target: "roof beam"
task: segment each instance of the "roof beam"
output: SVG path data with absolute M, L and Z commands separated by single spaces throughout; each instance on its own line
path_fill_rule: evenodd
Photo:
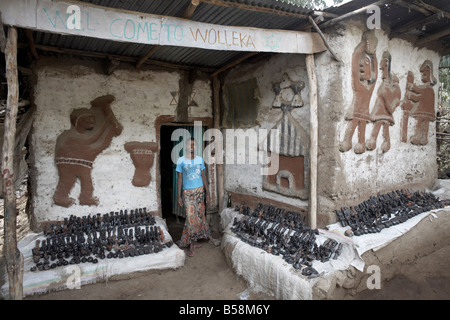
M 450 28 L 447 28 L 435 33 L 427 36 L 421 37 L 420 37 L 416 43 L 416 45 L 422 45 L 429 42 L 433 41 L 446 36 L 450 34 Z
M 434 14 L 425 18 L 417 19 L 405 24 L 403 24 L 400 26 L 392 29 L 392 32 L 400 34 L 410 32 L 408 31 L 417 30 L 422 30 L 423 26 L 427 25 L 428 24 L 436 22 L 439 18 L 438 14 Z
M 425 8 L 425 9 L 434 13 L 436 13 L 446 18 L 450 18 L 450 13 L 449 13 L 445 11 L 428 4 L 421 0 L 417 0 L 413 1 L 415 5 Z
M 59 48 L 52 46 L 42 45 L 36 44 L 35 46 L 37 50 L 57 53 L 70 55 L 74 55 L 88 57 L 93 58 L 119 61 L 123 62 L 136 63 L 138 59 L 133 57 L 117 55 L 113 55 L 106 53 L 93 52 L 81 50 L 71 49 Z M 192 66 L 181 65 L 154 60 L 147 60 L 144 64 L 157 66 L 165 68 L 174 69 L 191 70 L 196 69 L 203 72 L 210 73 L 215 71 L 215 69 Z M 17 48 L 25 48 L 29 46 L 24 43 L 19 43 Z
M 430 16 L 431 14 L 429 11 L 413 3 L 402 1 L 404 0 L 396 0 L 395 3 L 396 4 L 403 7 L 408 9 L 409 10 L 414 10 L 423 14 L 426 16 Z
M 200 2 L 199 0 L 191 0 L 188 6 L 182 15 L 182 18 L 186 19 L 190 19 L 198 6 Z M 149 59 L 160 47 L 160 45 L 155 45 L 142 57 L 139 60 L 136 65 L 136 68 L 139 69 L 145 61 Z
M 258 54 L 258 52 L 251 52 L 242 56 L 228 64 L 218 69 L 211 74 L 211 77 L 216 77 L 218 74 L 223 72 L 231 68 L 232 68 L 246 60 Z
M 375 5 L 376 6 L 380 6 L 390 2 L 390 0 L 381 0 L 375 2 L 371 4 L 353 11 L 349 12 L 338 17 L 332 19 L 320 24 L 320 27 L 323 29 L 340 22 L 353 16 L 368 11 L 366 10 Z

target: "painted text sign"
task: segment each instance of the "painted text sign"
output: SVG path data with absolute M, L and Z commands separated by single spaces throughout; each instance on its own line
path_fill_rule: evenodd
M 305 32 L 217 25 L 197 22 L 184 19 L 153 15 L 97 6 L 79 2 L 40 0 L 0 0 L 0 9 L 4 23 L 53 33 L 77 35 L 117 41 L 146 44 L 192 47 L 217 50 L 298 53 L 308 54 L 327 50 L 318 34 Z

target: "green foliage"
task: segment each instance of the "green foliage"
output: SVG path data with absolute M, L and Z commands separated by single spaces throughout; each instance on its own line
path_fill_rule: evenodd
M 334 0 L 330 1 L 322 0 L 278 0 L 280 1 L 300 6 L 305 8 L 312 9 L 322 9 L 327 8 L 332 1 L 333 5 L 337 5 L 343 2 L 343 0 Z

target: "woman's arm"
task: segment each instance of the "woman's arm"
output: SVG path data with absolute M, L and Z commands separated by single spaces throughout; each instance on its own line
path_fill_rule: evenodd
M 177 172 L 178 177 L 177 182 L 177 201 L 180 206 L 183 207 L 183 203 L 181 194 L 182 190 L 182 186 L 183 176 L 181 172 Z
M 206 197 L 206 203 L 208 204 L 210 199 L 209 197 L 209 193 L 208 186 L 205 174 L 205 170 L 202 170 L 202 177 L 203 185 L 205 189 Z

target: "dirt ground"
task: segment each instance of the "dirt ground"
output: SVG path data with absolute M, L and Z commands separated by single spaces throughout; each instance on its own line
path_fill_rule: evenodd
M 67 290 L 40 295 L 26 297 L 25 300 L 165 300 L 238 300 L 242 299 L 255 300 L 272 300 L 276 298 L 261 293 L 249 292 L 245 280 L 235 274 L 227 263 L 220 247 L 216 247 L 203 240 L 201 249 L 197 249 L 194 258 L 186 257 L 184 267 L 174 270 L 151 271 L 138 273 L 100 283 L 85 285 L 78 289 Z M 403 272 L 389 281 L 382 284 L 381 289 L 366 290 L 354 296 L 347 296 L 343 299 L 352 300 L 446 300 L 450 299 L 450 270 L 448 266 L 450 254 L 450 246 L 446 246 L 414 261 L 413 263 L 402 268 Z M 173 219 L 167 219 L 168 228 L 174 240 L 178 240 L 181 235 L 182 227 L 182 220 L 178 223 Z M 212 234 L 216 239 L 220 236 L 217 230 Z
M 184 266 L 178 269 L 154 270 L 113 277 L 107 281 L 82 286 L 81 289 L 72 289 L 25 297 L 23 300 L 197 300 L 274 300 L 274 297 L 249 291 L 245 280 L 237 275 L 227 263 L 225 256 L 220 247 L 216 247 L 203 240 L 201 248 L 197 249 L 194 257 L 186 257 Z M 366 290 L 353 296 L 344 296 L 348 300 L 409 300 L 413 299 L 438 300 L 450 300 L 450 246 L 445 246 L 428 255 L 420 257 L 410 264 L 402 266 L 402 273 L 388 281 L 382 283 L 381 289 Z M 19 238 L 29 232 L 25 211 L 25 204 L 26 192 L 17 193 L 19 215 L 18 222 Z M 177 220 L 173 216 L 166 219 L 168 229 L 174 241 L 179 241 L 185 220 Z M 218 214 L 208 216 L 213 231 L 212 235 L 215 239 L 221 237 L 218 225 Z M 0 227 L 3 234 L 3 219 L 0 219 Z

